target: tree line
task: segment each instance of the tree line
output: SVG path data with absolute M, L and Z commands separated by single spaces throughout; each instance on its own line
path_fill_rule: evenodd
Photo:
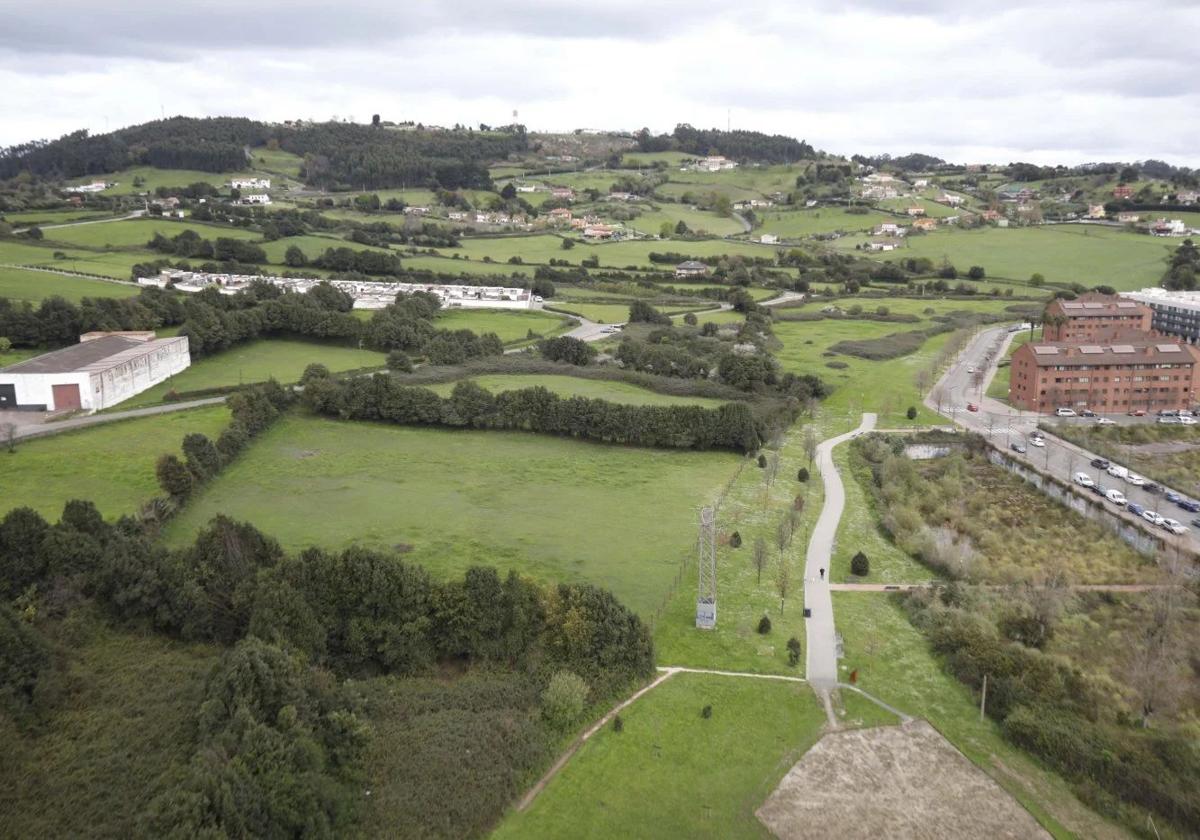
M 58 347 L 76 343 L 82 333 L 93 331 L 149 330 L 182 323 L 185 317 L 184 307 L 177 295 L 157 288 L 146 288 L 132 298 L 83 298 L 78 305 L 56 296 L 44 299 L 35 307 L 30 301 L 16 301 L 0 296 L 0 337 L 7 338 L 14 347 Z
M 459 382 L 445 399 L 430 389 L 401 385 L 394 377 L 384 374 L 338 381 L 319 369 L 305 376 L 303 402 L 314 412 L 347 420 L 365 420 L 410 425 L 445 426 L 463 428 L 519 430 L 589 439 L 612 443 L 654 447 L 703 449 L 724 448 L 750 453 L 760 447 L 765 433 L 748 404 L 734 401 L 714 409 L 691 406 L 633 406 L 580 397 L 563 398 L 540 386 L 493 394 L 472 381 Z
M 634 135 L 640 151 L 655 152 L 675 150 L 699 156 L 719 154 L 732 159 L 784 164 L 815 157 L 816 153 L 812 146 L 804 141 L 782 135 L 769 135 L 761 132 L 741 130 L 728 131 L 698 129 L 686 124 L 678 124 L 670 135 L 653 135 L 645 127 Z

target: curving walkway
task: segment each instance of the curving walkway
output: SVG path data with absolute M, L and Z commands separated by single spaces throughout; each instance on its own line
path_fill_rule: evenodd
M 832 451 L 837 445 L 872 430 L 876 422 L 876 414 L 864 413 L 859 427 L 853 431 L 828 439 L 817 446 L 815 462 L 823 480 L 824 502 L 808 546 L 804 578 L 804 604 L 810 614 L 806 621 L 806 676 L 829 710 L 828 692 L 838 684 L 836 637 L 829 578 L 833 545 L 845 502 L 844 487 L 833 461 Z M 825 570 L 824 577 L 820 573 L 821 568 Z

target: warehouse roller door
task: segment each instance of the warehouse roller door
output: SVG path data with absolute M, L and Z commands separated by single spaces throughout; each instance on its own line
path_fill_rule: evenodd
M 56 384 L 52 386 L 52 390 L 54 405 L 54 410 L 61 411 L 81 408 L 81 398 L 78 384 Z

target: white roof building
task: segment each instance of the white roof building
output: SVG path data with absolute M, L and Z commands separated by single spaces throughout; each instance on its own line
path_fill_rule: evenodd
M 271 185 L 271 179 L 265 178 L 252 177 L 250 178 L 238 178 L 232 179 L 229 183 L 231 188 L 238 189 L 270 189 Z
M 115 405 L 163 381 L 187 368 L 190 364 L 187 336 L 158 339 L 153 332 L 131 333 L 90 333 L 82 336 L 79 344 L 46 353 L 0 370 L 0 410 L 65 411 L 72 410 L 92 412 Z

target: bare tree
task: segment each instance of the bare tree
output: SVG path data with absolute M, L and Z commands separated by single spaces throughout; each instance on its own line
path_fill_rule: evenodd
M 803 444 L 805 452 L 811 465 L 814 461 L 818 443 L 815 431 L 811 426 L 805 428 Z
M 781 556 L 790 544 L 792 537 L 792 519 L 786 514 L 778 523 L 775 536 L 776 544 Z
M 1146 613 L 1130 646 L 1125 672 L 1129 683 L 1137 694 L 1141 704 L 1141 723 L 1149 727 L 1152 716 L 1171 713 L 1182 699 L 1186 683 L 1180 676 L 1188 649 L 1180 629 L 1178 618 L 1183 601 L 1195 602 L 1195 597 L 1183 585 L 1183 563 L 1177 550 L 1173 556 L 1165 556 L 1159 566 L 1167 572 L 1168 585 L 1149 592 Z
M 8 453 L 15 453 L 16 425 L 11 422 L 6 422 L 0 425 L 0 436 L 5 442 Z
M 917 372 L 915 379 L 919 393 L 923 395 L 929 390 L 931 383 L 932 375 L 928 369 L 922 369 Z
M 940 386 L 934 390 L 932 395 L 936 403 L 938 413 L 941 414 L 946 395 L 945 389 Z
M 761 585 L 761 576 L 767 562 L 768 552 L 766 541 L 759 535 L 755 540 L 753 547 L 753 552 L 752 556 L 757 575 L 757 582 Z
M 781 557 L 776 576 L 776 588 L 781 600 L 780 612 L 783 614 L 786 598 L 790 590 L 790 570 L 785 558 Z

